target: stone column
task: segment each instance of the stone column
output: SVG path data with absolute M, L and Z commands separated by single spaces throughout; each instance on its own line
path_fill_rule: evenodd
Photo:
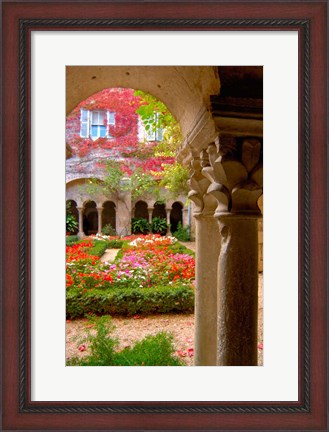
M 220 245 L 218 233 L 218 224 L 211 214 L 208 216 L 201 215 L 195 216 L 196 226 L 196 279 L 195 302 L 195 338 L 194 345 L 195 349 L 194 366 L 215 366 L 217 363 L 216 354 L 217 344 L 217 267 Z
M 218 146 L 214 144 L 208 147 L 210 165 L 202 169 L 202 174 L 212 182 L 206 191 L 215 198 L 217 202 L 215 217 L 217 219 L 220 237 L 220 252 L 218 262 L 217 309 L 218 316 L 217 321 L 217 364 L 224 366 L 257 366 L 257 323 L 258 301 L 258 220 L 260 213 L 257 202 L 262 192 L 262 174 L 261 143 L 258 139 L 248 138 L 238 140 L 234 138 L 224 138 Z
M 235 366 L 257 366 L 257 334 L 258 322 L 257 318 L 258 308 L 258 220 L 257 216 L 227 214 L 222 214 L 217 216 L 219 228 L 221 245 L 218 263 L 218 322 L 217 335 L 218 339 L 217 354 L 217 361 L 218 365 Z
M 118 234 L 122 236 L 126 236 L 131 234 L 131 191 L 123 191 L 118 194 L 117 208 L 116 217 L 116 230 Z
M 77 209 L 79 213 L 79 227 L 78 238 L 82 238 L 86 236 L 85 235 L 83 229 L 83 214 L 84 208 L 82 207 L 77 207 Z
M 102 233 L 102 215 L 103 207 L 97 207 L 98 217 L 98 232 L 97 232 L 100 236 Z
M 185 226 L 185 228 L 189 225 L 188 220 L 188 209 L 187 207 L 183 207 L 182 212 L 182 224 L 184 228 Z
M 149 221 L 150 225 L 152 222 L 152 218 L 153 208 L 148 208 Z
M 204 151 L 201 159 L 196 157 L 192 163 L 192 171 L 189 183 L 191 190 L 188 196 L 195 203 L 193 216 L 195 217 L 196 231 L 196 276 L 195 299 L 195 320 L 194 361 L 194 366 L 215 366 L 217 353 L 217 271 L 219 248 L 220 248 L 217 222 L 213 217 L 214 209 L 217 207 L 212 196 L 206 193 L 210 183 L 201 173 L 202 166 L 207 155 Z
M 170 208 L 166 208 L 166 214 L 167 230 L 167 234 L 170 234 L 170 216 L 171 210 Z

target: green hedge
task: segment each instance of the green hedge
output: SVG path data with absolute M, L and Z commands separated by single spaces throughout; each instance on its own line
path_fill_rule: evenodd
M 93 247 L 87 252 L 91 255 L 95 255 L 100 257 L 105 253 L 106 249 L 113 248 L 121 248 L 123 244 L 123 241 L 119 240 L 93 240 Z
M 148 288 L 121 289 L 115 288 L 104 291 L 95 289 L 84 292 L 80 289 L 72 288 L 67 290 L 66 315 L 68 319 L 72 319 L 85 316 L 89 314 L 102 315 L 120 315 L 129 316 L 139 314 L 144 315 L 162 313 L 193 313 L 194 309 L 194 291 L 190 286 L 182 285 Z
M 67 246 L 71 246 L 73 244 L 78 242 L 79 240 L 78 236 L 76 235 L 69 235 L 71 236 L 66 236 L 66 244 Z

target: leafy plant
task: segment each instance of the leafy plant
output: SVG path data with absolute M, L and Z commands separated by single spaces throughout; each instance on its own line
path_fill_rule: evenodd
M 190 236 L 188 227 L 183 227 L 181 222 L 179 222 L 177 226 L 177 230 L 173 233 L 173 236 L 178 239 L 177 240 L 181 241 L 186 242 L 190 240 Z
M 108 248 L 119 249 L 123 246 L 124 242 L 123 240 L 117 239 L 110 239 L 108 242 Z
M 164 234 L 167 232 L 168 225 L 166 221 L 166 219 L 158 217 L 154 217 L 152 220 L 151 228 L 153 233 Z
M 132 232 L 135 234 L 139 234 L 139 233 L 143 234 L 148 233 L 150 229 L 150 225 L 148 221 L 144 218 L 132 218 Z
M 96 328 L 96 335 L 89 334 L 88 339 L 91 355 L 81 358 L 76 357 L 68 361 L 66 365 L 73 366 L 183 366 L 184 362 L 174 354 L 173 339 L 173 335 L 163 332 L 154 335 L 148 336 L 138 342 L 131 348 L 130 347 L 118 352 L 117 349 L 119 340 L 111 335 L 114 329 L 114 327 L 106 316 L 94 321 Z
M 176 162 L 173 164 L 164 164 L 163 176 L 159 184 L 160 187 L 164 187 L 171 192 L 172 196 L 176 196 L 180 194 L 187 194 L 189 189 L 188 186 L 189 172 L 188 168 L 183 166 L 180 163 Z
M 117 236 L 116 230 L 114 229 L 110 223 L 108 223 L 101 230 L 103 235 L 110 236 Z
M 69 232 L 74 233 L 77 231 L 78 227 L 78 223 L 75 216 L 72 213 L 71 208 L 71 204 L 72 203 L 68 202 L 66 204 L 66 232 Z

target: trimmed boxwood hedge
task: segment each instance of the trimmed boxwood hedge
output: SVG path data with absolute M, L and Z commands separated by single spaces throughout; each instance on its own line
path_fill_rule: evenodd
M 194 309 L 194 291 L 190 286 L 182 285 L 150 288 L 119 289 L 115 288 L 104 291 L 95 289 L 84 292 L 81 289 L 71 288 L 67 290 L 66 311 L 67 320 L 85 316 L 92 314 L 99 315 L 122 315 L 129 316 L 139 314 L 144 315 L 162 313 L 193 313 Z

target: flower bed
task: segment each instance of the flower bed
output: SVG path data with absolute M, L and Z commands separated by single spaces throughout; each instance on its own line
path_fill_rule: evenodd
M 73 318 L 91 313 L 116 315 L 114 314 L 132 315 L 138 313 L 148 314 L 155 313 L 182 312 L 193 312 L 194 297 L 193 284 L 195 273 L 195 261 L 193 256 L 172 237 L 162 237 L 158 235 L 131 236 L 124 239 L 123 246 L 114 263 L 101 262 L 95 251 L 106 250 L 98 244 L 112 241 L 109 237 L 83 241 L 67 247 L 67 317 Z

